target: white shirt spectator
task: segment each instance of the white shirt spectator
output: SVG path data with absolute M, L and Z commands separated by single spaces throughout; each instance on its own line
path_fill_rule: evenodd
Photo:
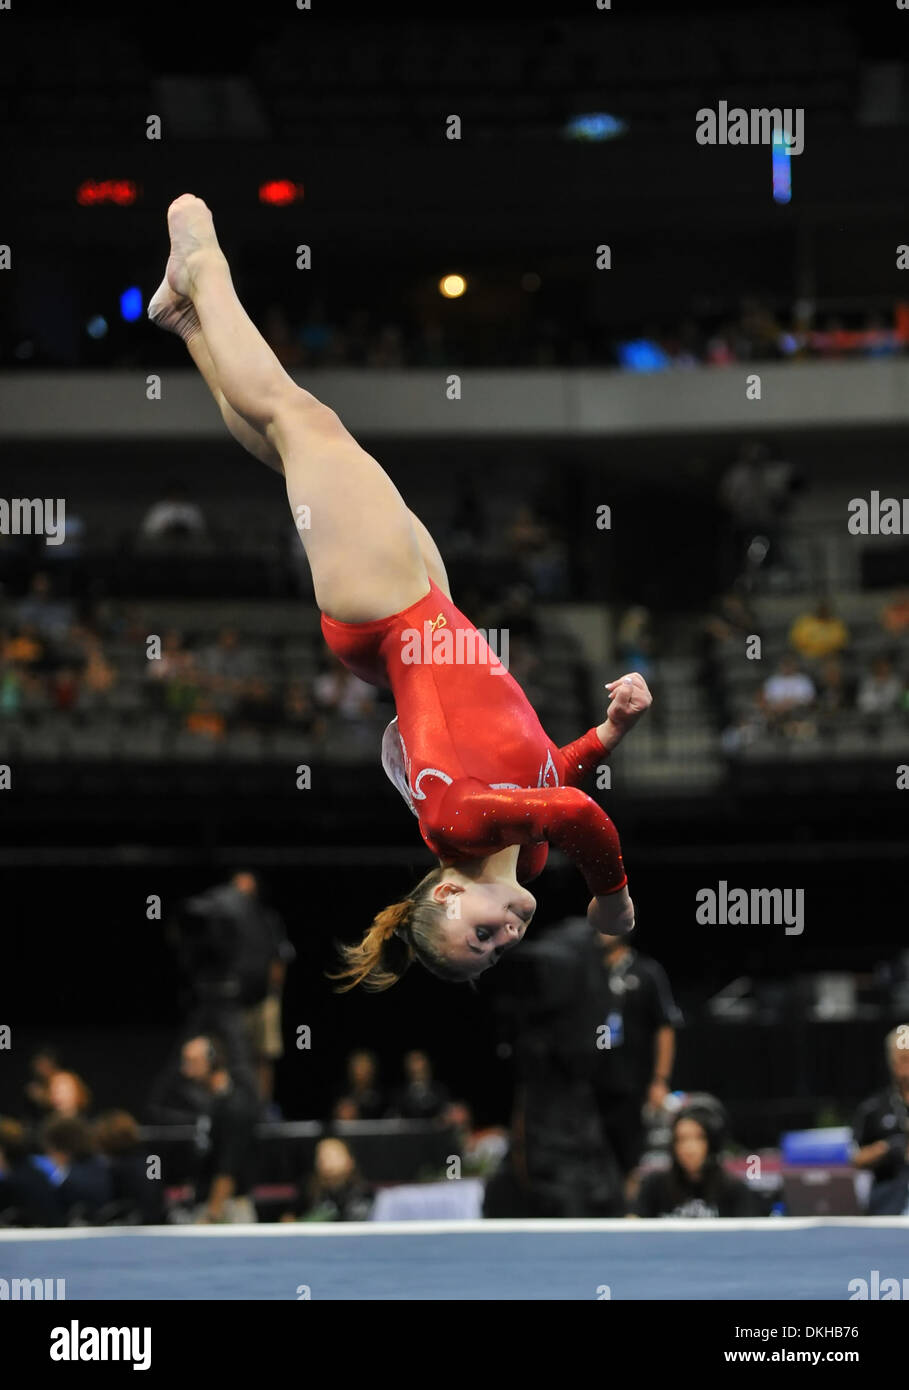
M 800 706 L 812 704 L 816 697 L 815 686 L 808 676 L 802 673 L 778 673 L 768 678 L 764 686 L 764 698 L 770 706 Z

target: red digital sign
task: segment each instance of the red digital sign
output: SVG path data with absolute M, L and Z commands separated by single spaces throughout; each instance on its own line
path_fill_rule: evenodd
M 101 204 L 120 206 L 127 206 L 136 202 L 139 195 L 138 185 L 134 181 L 121 179 L 95 180 L 90 179 L 83 182 L 77 189 L 76 200 L 80 206 L 93 206 Z
M 259 202 L 272 206 L 285 206 L 302 201 L 304 192 L 303 185 L 289 180 L 271 180 L 259 186 Z

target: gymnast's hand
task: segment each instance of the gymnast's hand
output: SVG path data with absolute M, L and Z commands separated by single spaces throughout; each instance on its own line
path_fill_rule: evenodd
M 597 728 L 600 739 L 606 749 L 614 747 L 630 730 L 641 716 L 649 709 L 652 703 L 652 696 L 645 680 L 638 672 L 632 672 L 609 683 L 605 687 L 610 693 L 611 702 L 608 709 L 606 721 Z
M 627 886 L 618 892 L 608 895 L 599 896 L 591 899 L 587 912 L 588 921 L 604 936 L 618 936 L 626 934 L 632 930 L 635 924 L 634 908 Z

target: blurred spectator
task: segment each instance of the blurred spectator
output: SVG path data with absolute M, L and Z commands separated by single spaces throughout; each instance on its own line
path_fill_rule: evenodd
M 794 622 L 789 635 L 790 645 L 806 660 L 818 660 L 841 653 L 849 644 L 849 632 L 842 620 L 836 617 L 829 601 L 821 600 L 813 613 L 805 613 Z
M 635 605 L 625 610 L 618 623 L 615 642 L 617 659 L 623 670 L 639 672 L 649 684 L 653 680 L 655 645 L 652 614 L 649 609 L 641 605 Z
M 224 627 L 219 631 L 215 641 L 202 647 L 198 654 L 198 666 L 204 674 L 214 679 L 218 688 L 218 683 L 224 683 L 229 686 L 236 682 L 245 681 L 256 675 L 256 661 L 252 651 L 241 644 L 240 635 L 235 627 Z
M 408 1052 L 403 1059 L 406 1082 L 395 1094 L 392 1107 L 395 1114 L 403 1119 L 422 1120 L 436 1119 L 442 1114 L 450 1099 L 447 1089 L 433 1078 L 432 1063 L 424 1051 L 414 1050 Z
M 745 569 L 750 548 L 757 535 L 770 539 L 774 527 L 775 503 L 772 486 L 765 467 L 767 456 L 767 447 L 755 441 L 742 443 L 733 462 L 722 476 L 719 486 L 719 502 L 729 515 L 729 527 L 723 548 L 721 580 L 730 588 Z
M 564 544 L 556 535 L 549 523 L 540 518 L 529 504 L 520 504 L 505 534 L 505 553 L 513 558 L 520 574 L 530 585 L 535 595 L 545 600 L 553 600 L 564 596 L 567 588 L 567 553 Z
M 721 1161 L 722 1130 L 713 1111 L 690 1105 L 679 1111 L 672 1126 L 671 1159 L 669 1170 L 649 1173 L 642 1179 L 635 1204 L 634 1216 L 645 1218 L 665 1217 L 704 1218 L 746 1217 L 760 1215 L 758 1204 L 745 1184 L 724 1172 Z
M 93 694 L 107 694 L 117 682 L 117 674 L 105 655 L 100 638 L 88 629 L 80 629 L 84 654 L 84 663 L 81 673 L 81 681 L 85 690 Z
M 301 344 L 295 337 L 283 307 L 277 304 L 272 304 L 266 309 L 263 319 L 262 334 L 283 367 L 291 369 L 303 365 L 305 360 L 305 354 Z
M 43 1047 L 32 1054 L 29 1063 L 30 1078 L 24 1088 L 27 1110 L 33 1118 L 44 1119 L 52 1110 L 49 1092 L 49 1085 L 53 1076 L 60 1071 L 58 1054 L 52 1048 Z
M 318 707 L 329 714 L 337 713 L 344 720 L 353 722 L 371 713 L 375 704 L 376 692 L 375 688 L 357 677 L 335 657 L 325 661 L 323 671 L 316 677 L 313 687 L 313 696 Z
M 813 710 L 816 699 L 816 688 L 810 677 L 799 669 L 795 659 L 785 655 L 781 660 L 776 673 L 767 678 L 759 694 L 759 703 L 771 732 L 797 737 L 808 736 L 814 732 L 814 725 L 806 716 Z
M 73 621 L 73 608 L 70 602 L 54 599 L 51 579 L 45 572 L 37 572 L 32 577 L 27 595 L 16 604 L 14 610 L 15 617 L 20 627 L 32 630 L 41 637 L 50 640 L 63 636 Z
M 198 1118 L 196 1140 L 199 1160 L 195 1185 L 195 1200 L 201 1203 L 195 1218 L 202 1223 L 256 1222 L 257 1216 L 250 1194 L 254 1175 L 255 1131 L 259 1106 L 257 1097 L 247 1086 L 245 1077 L 230 1067 L 225 1050 L 217 1039 L 209 1038 L 201 1084 L 210 1097 L 209 1111 Z
M 246 869 L 236 872 L 230 880 L 184 902 L 172 933 L 190 996 L 190 1013 L 186 1031 L 215 1033 L 224 1043 L 233 1069 L 255 1070 L 258 1092 L 266 1106 L 272 1101 L 274 1063 L 283 1054 L 280 1001 L 286 967 L 295 955 L 279 916 L 261 901 L 258 878 Z
M 35 1163 L 30 1155 L 24 1127 L 15 1119 L 0 1117 L 0 1226 L 40 1227 L 62 1225 L 63 1209 L 58 1190 L 44 1170 Z
M 63 1118 L 73 1118 L 85 1115 L 91 1107 L 91 1093 L 82 1079 L 73 1072 L 57 1070 L 50 1077 L 47 1084 L 48 1108 L 50 1115 Z
M 91 1224 L 112 1199 L 113 1186 L 108 1166 L 97 1153 L 91 1129 L 83 1119 L 61 1116 L 46 1121 L 42 1133 L 43 1149 L 54 1165 L 53 1179 L 66 1215 L 66 1224 Z
M 483 1215 L 490 1217 L 623 1216 L 625 1209 L 624 1180 L 637 1161 L 642 1135 L 642 1105 L 662 1101 L 671 1072 L 675 1025 L 680 1019 L 661 968 L 624 944 L 605 942 L 584 918 L 569 919 L 516 953 L 497 983 L 500 1022 L 515 1059 L 515 1099 L 509 1154 L 487 1185 Z
M 106 1162 L 110 1173 L 112 1190 L 111 1205 L 107 1218 L 119 1224 L 163 1224 L 165 1217 L 165 1203 L 162 1179 L 148 1177 L 146 1159 L 141 1147 L 138 1123 L 128 1112 L 120 1110 L 108 1112 L 98 1117 L 93 1128 L 97 1149 Z
M 899 710 L 904 683 L 896 674 L 889 658 L 880 655 L 872 663 L 870 672 L 863 677 L 859 685 L 857 697 L 857 706 L 867 730 L 873 734 L 878 732 L 883 718 Z
M 301 1183 L 300 1197 L 294 1207 L 283 1215 L 282 1220 L 325 1221 L 365 1221 L 369 1219 L 374 1201 L 373 1191 L 360 1174 L 350 1149 L 341 1139 L 328 1137 L 320 1140 L 315 1149 L 314 1170 L 308 1182 Z
M 210 695 L 201 694 L 187 711 L 185 718 L 185 727 L 187 731 L 200 737 L 214 741 L 222 740 L 226 736 L 227 727 L 224 715 L 217 709 Z
M 885 1055 L 890 1077 L 888 1087 L 861 1104 L 853 1122 L 853 1135 L 857 1150 L 852 1158 L 856 1168 L 868 1170 L 874 1175 L 867 1213 L 871 1215 L 909 1215 L 909 1025 L 904 1024 L 893 1029 L 885 1038 Z
M 347 1117 L 365 1120 L 381 1119 L 387 1112 L 387 1103 L 378 1083 L 378 1068 L 376 1056 L 368 1050 L 363 1049 L 352 1052 L 348 1057 L 346 1090 L 337 1103 L 346 1102 L 356 1108 L 356 1114 Z M 335 1111 L 336 1118 L 342 1117 Z
M 894 636 L 900 636 L 909 630 L 909 590 L 901 590 L 885 607 L 880 616 L 880 622 L 885 631 Z
M 851 711 L 853 703 L 851 686 L 845 675 L 843 664 L 838 658 L 832 657 L 823 662 L 818 673 L 816 710 L 819 730 L 824 736 L 829 736 L 841 726 L 844 716 Z
M 488 1176 L 496 1171 L 508 1153 L 509 1143 L 507 1130 L 501 1126 L 490 1126 L 480 1129 L 476 1127 L 471 1108 L 462 1102 L 453 1102 L 446 1107 L 441 1118 L 444 1125 L 452 1127 L 457 1133 L 456 1151 L 461 1155 L 464 1175 Z
M 140 523 L 140 536 L 149 539 L 169 539 L 205 535 L 207 528 L 205 518 L 201 508 L 189 499 L 187 490 L 182 483 L 173 482 L 162 499 L 151 506 Z
M 594 968 L 583 1007 L 587 1009 L 585 1021 L 595 1037 L 598 1020 L 609 1028 L 608 1047 L 597 1052 L 593 1086 L 605 1133 L 624 1176 L 628 1178 L 640 1160 L 644 1138 L 644 1110 L 660 1111 L 669 1092 L 675 1057 L 675 1031 L 683 1022 L 666 974 L 658 962 L 638 951 L 626 937 L 596 936 L 593 954 L 601 953 L 599 971 Z
M 403 334 L 401 327 L 395 324 L 387 324 L 382 327 L 367 356 L 367 366 L 380 369 L 397 368 L 405 365 Z
M 311 735 L 318 736 L 324 731 L 324 721 L 318 717 L 315 706 L 305 682 L 298 679 L 289 683 L 285 692 L 283 708 L 283 724 L 303 736 Z
M 206 1083 L 211 1063 L 211 1045 L 207 1036 L 190 1037 L 182 1043 L 176 1062 L 170 1062 L 155 1081 L 148 1103 L 149 1118 L 155 1124 L 195 1124 L 200 1117 L 211 1110 L 211 1095 Z

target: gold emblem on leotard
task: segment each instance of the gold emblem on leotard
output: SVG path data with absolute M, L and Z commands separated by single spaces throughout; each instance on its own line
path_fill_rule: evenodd
M 443 614 L 440 613 L 430 624 L 430 629 L 432 633 L 439 627 L 447 625 L 447 621 Z

